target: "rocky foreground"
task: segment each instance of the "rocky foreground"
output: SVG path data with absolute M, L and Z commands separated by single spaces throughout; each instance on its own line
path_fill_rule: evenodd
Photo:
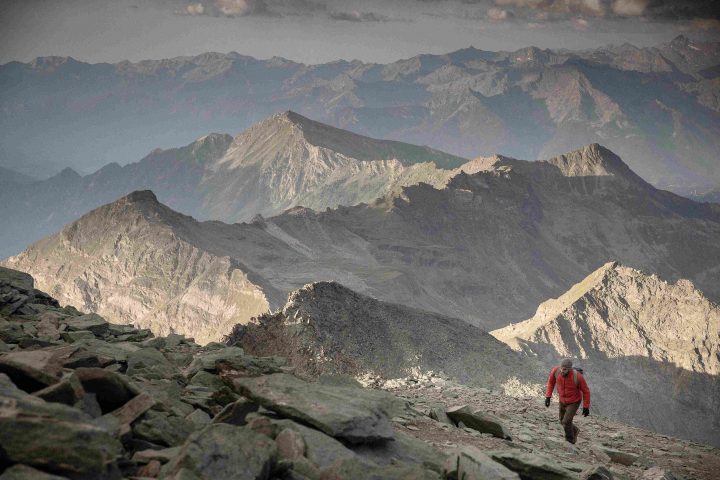
M 457 479 L 680 478 L 662 469 L 668 467 L 691 478 L 710 478 L 720 465 L 720 452 L 714 448 L 655 435 L 596 418 L 580 423 L 585 437 L 573 449 L 562 444 L 551 413 L 538 407 L 537 401 L 509 399 L 488 391 L 450 387 L 439 377 L 399 388 L 394 392 L 363 388 L 349 376 L 322 377 L 312 382 L 295 376 L 283 358 L 249 356 L 241 348 L 212 343 L 203 347 L 180 335 L 155 337 L 147 330 L 108 323 L 95 314 L 83 314 L 72 307 L 60 307 L 56 300 L 35 289 L 31 276 L 0 267 L 0 479 L 118 479 L 122 478 L 211 479 Z

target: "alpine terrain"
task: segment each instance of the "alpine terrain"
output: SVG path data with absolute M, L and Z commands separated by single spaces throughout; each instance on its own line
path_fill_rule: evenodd
M 149 330 L 108 323 L 96 314 L 85 314 L 35 289 L 32 276 L 0 267 L 0 442 L 3 479 L 84 479 L 113 480 L 122 478 L 201 479 L 377 479 L 382 478 L 429 479 L 556 479 L 623 478 L 666 479 L 684 475 L 710 480 L 720 465 L 720 452 L 715 448 L 655 434 L 595 416 L 579 423 L 593 441 L 582 437 L 577 447 L 565 447 L 557 434 L 557 420 L 532 398 L 512 398 L 484 387 L 463 387 L 441 376 L 405 378 L 387 391 L 364 388 L 347 375 L 300 376 L 284 357 L 258 357 L 237 347 L 216 343 L 203 347 L 178 334 L 155 338 Z
M 720 306 L 708 300 L 689 280 L 679 280 L 674 284 L 611 261 L 603 266 L 560 296 L 542 303 L 531 319 L 493 331 L 493 335 L 513 348 L 535 356 L 549 367 L 563 357 L 577 358 L 593 384 L 593 402 L 600 407 L 602 413 L 658 431 L 716 444 L 720 442 L 720 355 Z
M 371 203 L 318 212 L 299 206 L 269 219 L 258 217 L 250 223 L 228 225 L 217 221 L 199 222 L 162 205 L 151 192 L 137 192 L 97 209 L 4 262 L 8 266 L 32 273 L 40 286 L 64 302 L 71 302 L 121 323 L 136 323 L 159 333 L 180 332 L 201 341 L 218 340 L 236 323 L 243 323 L 269 309 L 280 309 L 291 291 L 318 280 L 334 280 L 361 294 L 467 321 L 488 331 L 529 318 L 542 301 L 558 296 L 611 258 L 670 280 L 688 278 L 713 301 L 720 297 L 720 206 L 699 203 L 654 188 L 633 173 L 621 159 L 600 145 L 592 145 L 548 161 L 528 162 L 501 157 L 479 159 L 464 166 L 440 189 L 424 183 L 404 188 L 400 194 L 390 194 Z
M 274 215 L 298 204 L 317 209 L 369 202 L 380 196 L 399 191 L 400 187 L 424 182 L 442 187 L 455 169 L 468 160 L 428 148 L 397 142 L 373 139 L 318 123 L 292 112 L 284 112 L 273 116 L 233 138 L 226 134 L 207 134 L 186 147 L 164 150 L 156 149 L 140 161 L 126 165 L 109 164 L 92 174 L 83 177 L 69 167 L 46 181 L 36 182 L 14 182 L 0 190 L 0 222 L 7 226 L 0 234 L 0 258 L 17 253 L 31 243 L 54 232 L 88 211 L 137 190 L 151 189 L 167 206 L 200 219 L 213 219 L 228 222 L 248 221 L 257 214 Z
M 58 173 L 58 163 L 82 171 L 93 171 L 108 163 L 128 163 L 159 145 L 182 145 L 211 131 L 234 131 L 249 127 L 280 110 L 292 110 L 332 125 L 366 135 L 428 145 L 466 158 L 498 152 L 521 158 L 547 158 L 599 141 L 628 161 L 632 168 L 652 184 L 686 194 L 703 194 L 720 186 L 717 153 L 720 149 L 719 76 L 720 44 L 693 40 L 683 35 L 655 47 L 640 48 L 627 44 L 577 51 L 528 48 L 494 53 L 471 47 L 440 55 L 424 54 L 382 65 L 346 60 L 310 66 L 278 57 L 261 60 L 235 53 L 209 53 L 158 60 L 90 64 L 67 57 L 41 57 L 27 63 L 11 62 L 0 66 L 0 146 L 0 165 L 35 175 Z M 27 141 L 42 131 L 42 141 Z

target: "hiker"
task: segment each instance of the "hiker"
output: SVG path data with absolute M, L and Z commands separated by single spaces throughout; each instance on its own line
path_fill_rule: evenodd
M 579 430 L 573 423 L 573 419 L 580 405 L 581 398 L 583 402 L 582 416 L 589 416 L 590 400 L 590 391 L 581 370 L 574 369 L 570 358 L 564 358 L 560 365 L 553 368 L 548 378 L 547 383 L 545 406 L 549 407 L 554 389 L 557 383 L 559 399 L 559 419 L 564 428 L 565 439 L 572 444 L 576 443 Z

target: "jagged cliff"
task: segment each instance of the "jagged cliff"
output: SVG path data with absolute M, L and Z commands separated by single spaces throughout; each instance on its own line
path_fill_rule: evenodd
M 601 412 L 657 430 L 717 443 L 720 424 L 720 313 L 720 307 L 710 301 L 688 280 L 679 280 L 673 284 L 612 261 L 601 267 L 562 295 L 541 304 L 532 319 L 490 332 L 497 338 L 515 349 L 536 356 L 550 366 L 566 355 L 575 359 L 586 368 L 598 394 L 598 403 Z

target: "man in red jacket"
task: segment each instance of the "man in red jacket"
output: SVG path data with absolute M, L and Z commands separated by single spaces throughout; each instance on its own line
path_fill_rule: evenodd
M 554 388 L 557 384 L 559 399 L 559 419 L 564 428 L 566 440 L 572 444 L 576 443 L 579 430 L 573 423 L 573 419 L 579 407 L 581 399 L 583 403 L 582 415 L 586 417 L 589 415 L 590 401 L 590 391 L 582 373 L 572 368 L 572 360 L 568 358 L 564 358 L 559 366 L 555 367 L 551 370 L 547 383 L 545 406 L 549 407 Z

